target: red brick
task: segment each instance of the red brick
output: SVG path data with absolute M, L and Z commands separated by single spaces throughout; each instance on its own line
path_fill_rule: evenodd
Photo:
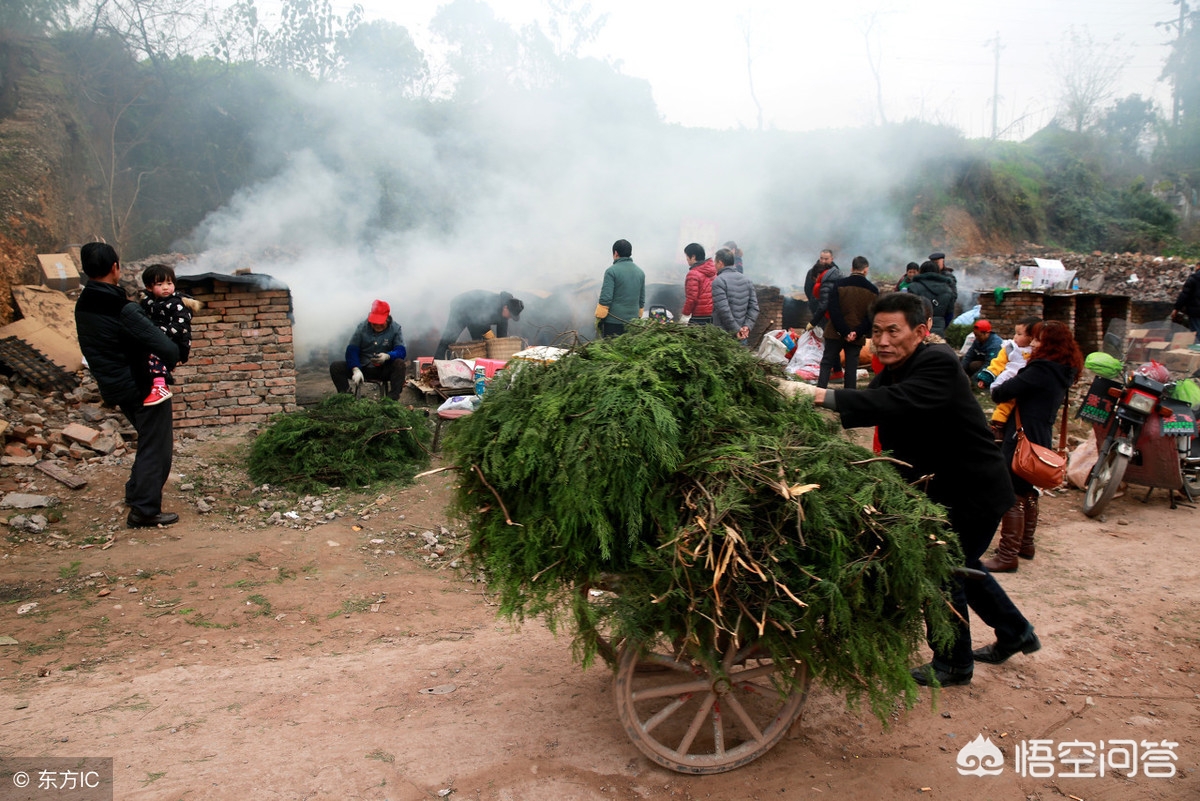
M 94 443 L 96 439 L 102 436 L 102 432 L 76 423 L 70 423 L 62 429 L 62 433 L 65 438 L 72 441 L 77 442 L 89 447 Z

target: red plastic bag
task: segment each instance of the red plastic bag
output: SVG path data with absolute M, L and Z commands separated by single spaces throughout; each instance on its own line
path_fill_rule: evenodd
M 1135 374 L 1141 375 L 1163 384 L 1170 382 L 1171 378 L 1169 370 L 1163 365 L 1153 360 L 1140 366 L 1135 370 Z

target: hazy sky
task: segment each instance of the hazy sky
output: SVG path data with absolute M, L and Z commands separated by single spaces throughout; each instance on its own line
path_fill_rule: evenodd
M 1126 63 L 1115 96 L 1139 92 L 1169 106 L 1169 87 L 1159 79 L 1172 31 L 1154 24 L 1179 16 L 1171 0 L 1054 0 L 873 2 L 866 0 L 815 3 L 802 0 L 734 0 L 714 5 L 668 0 L 594 0 L 593 11 L 610 14 L 600 37 L 582 53 L 619 63 L 624 73 L 649 80 L 659 109 L 667 122 L 716 128 L 757 127 L 757 111 L 750 94 L 744 29 L 749 31 L 755 90 L 762 108 L 764 126 L 790 130 L 854 127 L 879 121 L 875 82 L 868 60 L 867 27 L 882 85 L 883 111 L 890 123 L 913 118 L 956 126 L 970 136 L 990 135 L 995 57 L 991 40 L 998 34 L 1000 42 L 999 128 L 1018 140 L 1033 133 L 1053 116 L 1058 93 L 1053 57 L 1068 39 L 1071 26 Z M 425 27 L 442 0 L 361 0 L 367 19 L 388 19 L 407 26 L 424 48 L 429 43 Z M 547 16 L 545 0 L 496 0 L 490 4 L 497 15 L 516 26 Z M 339 14 L 350 8 L 350 0 L 335 1 Z

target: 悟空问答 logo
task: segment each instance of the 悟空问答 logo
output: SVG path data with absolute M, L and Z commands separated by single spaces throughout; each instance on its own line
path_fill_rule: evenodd
M 958 751 L 957 759 L 957 769 L 960 774 L 983 776 L 998 775 L 1003 772 L 1004 757 L 1000 749 L 987 738 L 981 734 Z

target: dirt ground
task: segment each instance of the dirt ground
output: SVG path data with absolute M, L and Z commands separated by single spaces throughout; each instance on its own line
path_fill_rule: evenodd
M 571 661 L 569 641 L 531 620 L 519 629 L 496 617 L 495 604 L 457 558 L 466 535 L 445 513 L 453 472 L 436 473 L 409 487 L 308 497 L 252 486 L 240 468 L 246 432 L 227 431 L 180 439 L 166 508 L 181 512 L 182 522 L 167 529 L 125 530 L 121 490 L 127 466 L 93 466 L 87 487 L 73 492 L 29 468 L 3 468 L 0 489 L 51 493 L 63 499 L 44 535 L 10 534 L 0 545 L 0 632 L 17 642 L 0 648 L 0 757 L 113 756 L 117 799 L 416 799 L 445 797 L 502 801 L 582 799 L 880 799 L 1200 799 L 1200 575 L 1195 508 L 1170 509 L 1163 493 L 1128 492 L 1098 521 L 1082 516 L 1078 491 L 1044 499 L 1037 558 L 1000 580 L 1038 629 L 1044 650 L 998 666 L 978 665 L 972 685 L 923 694 L 915 709 L 895 712 L 886 731 L 870 713 L 847 711 L 843 699 L 817 687 L 809 696 L 803 719 L 780 744 L 755 763 L 728 773 L 701 777 L 679 775 L 653 765 L 627 738 L 615 713 L 612 674 L 601 663 L 585 671 Z M 1107 770 L 1104 777 L 1067 778 L 1061 762 L 1047 779 L 1016 775 L 1015 750 L 1034 739 L 1061 743 L 1122 740 L 1171 745 L 1171 777 Z M 980 734 L 1002 749 L 1006 770 L 995 776 L 959 775 L 957 752 Z M 989 643 L 988 630 L 975 620 L 976 645 Z

